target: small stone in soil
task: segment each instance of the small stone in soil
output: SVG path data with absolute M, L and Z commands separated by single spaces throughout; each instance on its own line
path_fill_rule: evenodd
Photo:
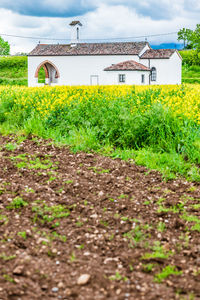
M 52 290 L 52 292 L 56 292 L 54 293 L 58 292 L 59 289 L 57 287 L 53 287 Z
M 13 270 L 13 274 L 17 275 L 21 275 L 23 272 L 24 266 L 18 266 Z
M 121 289 L 117 289 L 116 292 L 117 296 L 118 295 L 121 293 Z
M 89 217 L 92 218 L 96 219 L 98 216 L 97 214 L 93 214 Z
M 63 282 L 59 282 L 58 287 L 59 288 L 64 288 L 64 283 Z
M 64 292 L 65 295 L 67 296 L 71 296 L 72 293 L 70 289 L 68 287 Z
M 129 298 L 127 297 L 130 297 L 130 295 L 131 294 L 127 293 L 126 292 L 125 297 Z
M 77 283 L 79 285 L 86 285 L 89 281 L 91 277 L 89 274 L 83 274 L 78 278 Z

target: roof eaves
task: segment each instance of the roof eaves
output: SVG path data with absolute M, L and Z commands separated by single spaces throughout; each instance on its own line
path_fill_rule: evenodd
M 144 69 L 113 69 L 105 68 L 104 71 L 110 71 L 108 72 L 113 71 L 125 71 L 123 72 L 127 71 L 125 72 L 129 71 L 133 71 L 131 72 L 135 71 L 148 72 L 150 72 L 150 68 L 149 70 L 147 69 L 142 70 Z

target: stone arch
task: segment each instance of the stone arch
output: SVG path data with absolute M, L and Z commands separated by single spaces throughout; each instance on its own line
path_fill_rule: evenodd
M 35 73 L 35 77 L 37 80 L 38 81 L 39 72 L 41 68 L 43 68 L 45 72 L 45 84 L 49 85 L 53 84 L 57 84 L 60 77 L 60 74 L 58 69 L 51 61 L 47 60 L 41 62 L 37 68 Z

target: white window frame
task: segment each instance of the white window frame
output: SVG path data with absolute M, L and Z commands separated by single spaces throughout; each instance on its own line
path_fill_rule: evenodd
M 152 67 L 151 70 L 151 81 L 157 81 L 157 69 L 154 67 Z
M 125 83 L 126 81 L 126 74 L 118 74 L 118 79 L 119 83 Z

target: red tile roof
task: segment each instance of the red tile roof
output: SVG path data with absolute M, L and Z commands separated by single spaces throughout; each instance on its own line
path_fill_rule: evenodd
M 79 21 L 73 21 L 68 25 L 73 26 L 78 25 L 82 26 L 81 22 Z
M 51 45 L 49 44 L 41 44 L 37 45 L 35 49 L 30 52 L 29 56 L 63 56 L 86 55 L 138 55 L 147 44 L 149 43 L 145 42 L 122 42 L 120 43 L 80 43 L 72 46 L 69 44 L 62 45 L 58 44 Z
M 112 65 L 109 67 L 104 69 L 104 71 L 138 71 L 136 70 L 141 71 L 150 71 L 150 69 L 142 64 L 139 63 L 133 60 L 128 60 L 130 61 L 126 61 L 116 64 Z
M 150 49 L 148 50 L 139 58 L 144 59 L 169 59 L 174 52 L 176 52 L 176 50 L 174 49 L 162 49 L 156 50 Z

